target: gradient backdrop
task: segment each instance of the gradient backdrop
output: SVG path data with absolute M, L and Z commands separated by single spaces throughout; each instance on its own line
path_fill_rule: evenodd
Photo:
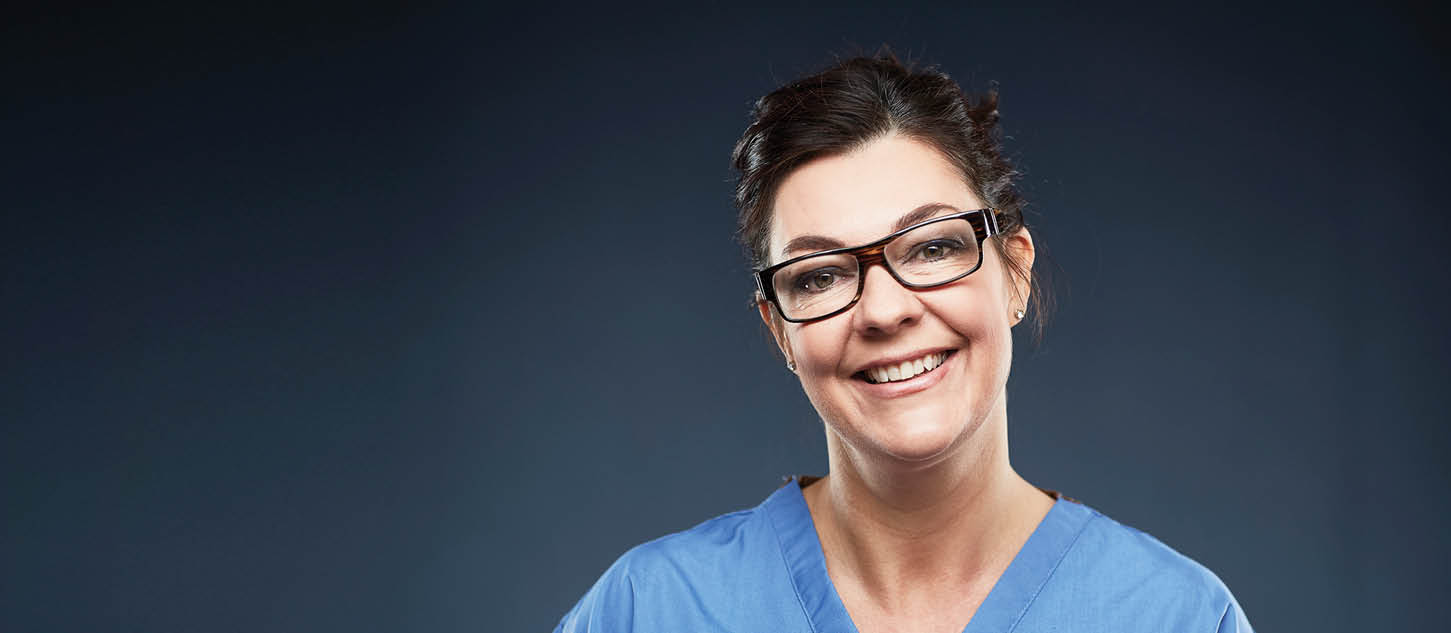
M 749 9 L 718 5 L 698 10 L 259 9 L 17 14 L 3 26 L 3 171 L 0 488 L 0 629 L 7 631 L 548 631 L 612 560 L 632 545 L 759 502 L 788 474 L 825 472 L 821 426 L 745 301 L 752 286 L 733 236 L 729 152 L 757 96 L 844 53 L 883 44 L 942 67 L 974 91 L 998 84 L 1003 120 L 1062 305 L 1041 347 L 1020 339 L 1009 389 L 1013 464 L 1034 484 L 1061 490 L 1157 537 L 1219 573 L 1260 631 L 1412 631 L 1437 629 L 1448 588 L 1447 488 L 1448 220 L 1439 193 L 1448 169 L 1446 25 L 1436 13 L 1388 9 L 1223 10 Z

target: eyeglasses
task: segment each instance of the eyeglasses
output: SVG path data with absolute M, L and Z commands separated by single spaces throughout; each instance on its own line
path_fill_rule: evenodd
M 922 289 L 948 284 L 975 272 L 982 263 L 982 241 L 999 232 L 997 209 L 985 208 L 938 217 L 901 230 L 866 245 L 828 250 L 793 258 L 755 272 L 758 289 L 786 321 L 799 323 L 825 319 L 849 309 L 861 298 L 869 266 L 879 263 L 905 288 Z

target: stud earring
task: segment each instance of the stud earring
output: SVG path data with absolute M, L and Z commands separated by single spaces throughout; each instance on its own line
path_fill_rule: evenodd
M 787 360 L 786 365 L 790 371 L 795 372 L 796 370 L 796 366 L 793 360 Z
M 1025 312 L 1021 309 L 1019 309 L 1015 311 L 1015 317 L 1020 320 L 1024 317 Z

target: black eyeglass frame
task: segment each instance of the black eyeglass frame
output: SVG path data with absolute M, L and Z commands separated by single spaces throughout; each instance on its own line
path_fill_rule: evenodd
M 862 296 L 868 269 L 872 264 L 881 264 L 898 283 L 910 289 L 923 289 L 941 286 L 957 281 L 977 271 L 981 267 L 983 255 L 982 243 L 989 237 L 1000 234 L 998 218 L 1003 212 L 995 208 L 982 208 L 934 218 L 892 233 L 883 238 L 868 244 L 815 252 L 792 258 L 766 268 L 754 271 L 758 292 L 775 307 L 778 314 L 786 321 L 796 323 L 814 322 L 832 317 L 848 310 L 856 304 Z M 914 284 L 903 279 L 886 260 L 884 253 L 887 245 L 902 235 L 927 225 L 964 218 L 972 225 L 978 246 L 978 262 L 970 269 L 948 280 L 927 284 Z M 786 266 L 808 258 L 842 253 L 853 255 L 858 263 L 858 286 L 853 299 L 841 308 L 824 315 L 802 319 L 794 319 L 786 315 L 780 304 L 772 282 L 775 273 Z

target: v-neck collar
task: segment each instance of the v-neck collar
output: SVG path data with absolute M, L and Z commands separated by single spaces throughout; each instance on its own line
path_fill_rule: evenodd
M 1091 508 L 1056 494 L 1055 503 L 1030 536 L 979 607 L 962 633 L 1006 633 L 1014 629 L 1089 521 L 1097 514 Z M 778 539 L 793 587 L 813 630 L 822 633 L 857 632 L 828 575 L 823 552 L 798 479 L 794 477 L 762 503 Z

